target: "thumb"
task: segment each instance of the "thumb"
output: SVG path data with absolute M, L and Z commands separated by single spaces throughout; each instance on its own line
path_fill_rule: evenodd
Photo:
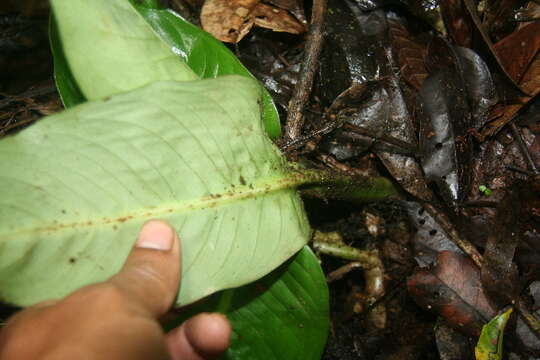
M 139 234 L 138 238 L 121 271 L 109 280 L 135 305 L 150 313 L 152 317 L 156 318 L 166 313 L 174 302 L 179 288 L 181 268 L 180 243 L 175 230 L 166 222 L 158 220 L 151 220 L 144 224 Z

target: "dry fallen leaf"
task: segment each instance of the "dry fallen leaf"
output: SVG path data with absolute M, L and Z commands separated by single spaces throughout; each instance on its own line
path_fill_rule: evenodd
M 219 40 L 226 42 L 237 43 L 249 32 L 253 25 L 271 29 L 278 32 L 287 32 L 295 34 L 300 34 L 307 30 L 306 26 L 291 15 L 288 11 L 262 3 L 258 0 L 206 0 L 201 11 L 201 22 L 203 29 L 210 33 Z

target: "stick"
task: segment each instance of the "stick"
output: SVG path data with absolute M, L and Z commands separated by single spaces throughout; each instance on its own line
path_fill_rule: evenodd
M 287 143 L 297 139 L 301 132 L 304 123 L 303 110 L 309 98 L 313 84 L 314 76 L 319 55 L 322 47 L 324 15 L 326 11 L 326 0 L 314 0 L 313 4 L 309 36 L 306 42 L 306 47 L 302 70 L 298 82 L 295 87 L 294 93 L 289 103 L 288 110 L 288 115 L 285 127 L 283 142 Z

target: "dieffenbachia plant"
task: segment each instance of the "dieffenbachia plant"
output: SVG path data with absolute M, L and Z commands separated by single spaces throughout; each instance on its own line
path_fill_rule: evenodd
M 46 118 L 18 134 L 0 141 L 0 187 L 4 190 L 0 212 L 0 299 L 23 307 L 50 297 L 61 297 L 83 285 L 104 279 L 119 270 L 144 220 L 161 217 L 175 226 L 183 240 L 183 279 L 176 305 L 185 305 L 225 289 L 231 289 L 213 296 L 204 309 L 226 312 L 233 322 L 235 340 L 226 358 L 317 358 L 321 353 L 328 327 L 328 297 L 323 274 L 314 256 L 305 245 L 311 232 L 296 188 L 319 177 L 287 163 L 267 136 L 277 137 L 280 123 L 270 97 L 226 48 L 211 37 L 169 11 L 126 0 L 53 0 L 54 19 L 51 29 L 57 87 L 68 110 Z M 387 182 L 375 181 L 370 196 L 386 196 Z M 262 278 L 301 250 L 294 258 L 254 284 L 236 288 Z
M 265 133 L 261 119 L 262 90 L 258 82 L 244 77 L 230 76 L 202 81 L 154 32 L 128 1 L 87 1 L 59 0 L 52 3 L 66 60 L 81 92 L 89 102 L 43 120 L 16 136 L 5 139 L 0 143 L 0 159 L 4 172 L 0 179 L 0 185 L 5 191 L 1 210 L 2 261 L 1 288 L 3 300 L 25 306 L 45 298 L 62 296 L 85 284 L 104 279 L 117 271 L 123 262 L 142 223 L 152 218 L 163 218 L 175 225 L 183 239 L 183 281 L 177 304 L 188 304 L 219 290 L 239 286 L 260 278 L 300 250 L 309 238 L 310 230 L 295 187 L 305 180 L 291 171 Z

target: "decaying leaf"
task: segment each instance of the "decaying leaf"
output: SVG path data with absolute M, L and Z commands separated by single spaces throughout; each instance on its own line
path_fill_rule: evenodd
M 500 71 L 506 78 L 516 89 L 520 89 L 519 84 L 515 82 L 515 81 L 509 73 L 499 57 L 497 52 L 494 47 L 493 43 L 481 20 L 478 12 L 477 3 L 472 0 L 462 0 L 471 18 L 473 23 L 480 34 L 483 41 L 498 66 Z M 513 1 L 509 0 L 511 1 L 506 1 L 506 3 L 513 3 Z
M 452 40 L 455 45 L 466 47 L 471 47 L 472 41 L 472 25 L 471 20 L 467 13 L 462 0 L 442 0 L 439 4 L 442 16 L 448 35 Z
M 240 41 L 249 31 L 254 24 L 254 20 L 251 13 L 260 0 L 240 0 L 236 1 L 226 0 L 206 0 L 201 11 L 201 24 L 204 29 L 221 41 L 234 43 Z
M 420 130 L 420 145 L 422 156 L 422 165 L 427 179 L 436 183 L 442 197 L 449 206 L 456 211 L 468 193 L 470 188 L 473 146 L 472 141 L 471 130 L 479 129 L 486 121 L 488 111 L 497 99 L 494 86 L 489 69 L 482 59 L 470 49 L 450 46 L 444 39 L 435 37 L 430 44 L 428 54 L 428 64 L 432 74 L 424 82 L 418 95 L 419 107 L 418 115 Z
M 305 32 L 307 28 L 304 23 L 299 22 L 298 20 L 288 14 L 285 10 L 264 4 L 265 3 L 259 3 L 253 10 L 252 14 L 254 17 L 254 21 L 255 25 L 273 30 L 277 32 L 286 32 L 294 34 L 299 34 Z
M 412 241 L 413 243 L 416 262 L 422 267 L 436 264 L 438 253 L 445 251 L 451 251 L 459 254 L 463 254 L 462 250 L 452 242 L 442 228 L 424 208 L 418 202 L 406 202 L 405 207 L 412 223 L 416 227 L 417 231 Z
M 302 24 L 307 24 L 307 22 L 304 11 L 304 0 L 266 0 L 264 1 L 277 7 L 288 11 L 294 15 Z
M 484 323 L 493 317 L 495 312 L 483 292 L 480 280 L 480 271 L 471 260 L 461 255 L 448 251 L 444 251 L 439 254 L 436 266 L 431 268 L 418 268 L 407 281 L 409 293 L 418 304 L 443 316 L 450 326 L 473 336 L 478 336 Z
M 478 130 L 486 123 L 489 110 L 497 103 L 498 99 L 494 82 L 492 78 L 491 73 L 487 65 L 479 55 L 470 49 L 462 47 L 455 47 L 459 69 L 463 76 L 463 80 L 467 91 L 469 108 L 472 117 L 470 127 L 471 129 Z
M 519 181 L 512 188 L 501 201 L 497 209 L 497 215 L 493 224 L 493 230 L 486 243 L 481 272 L 482 284 L 491 301 L 498 306 L 503 306 L 515 301 L 520 291 L 520 286 L 518 270 L 513 260 L 516 249 L 519 243 L 531 221 L 535 221 L 527 203 L 535 198 L 534 193 L 529 184 Z
M 389 31 L 393 49 L 397 55 L 397 59 L 401 73 L 401 77 L 417 90 L 419 90 L 423 82 L 429 75 L 425 64 L 425 58 L 427 54 L 427 46 L 408 31 L 407 27 L 395 19 L 388 19 Z
M 471 152 L 471 139 L 466 132 L 470 123 L 470 116 L 467 105 L 464 88 L 455 74 L 442 70 L 426 79 L 419 93 L 420 108 L 418 116 L 420 120 L 420 147 L 423 155 L 422 160 L 422 166 L 427 179 L 436 183 L 442 198 L 453 208 L 457 208 L 468 191 L 469 173 L 467 168 L 470 164 Z
M 443 321 L 439 320 L 435 328 L 435 335 L 438 352 L 439 352 L 440 360 L 448 360 L 469 359 L 472 354 L 472 349 L 469 345 L 468 337 L 465 335 L 448 326 Z
M 258 0 L 206 0 L 201 11 L 201 22 L 203 29 L 209 32 L 221 41 L 235 43 L 239 42 L 250 30 L 255 25 L 271 29 L 280 32 L 287 32 L 295 34 L 300 34 L 307 30 L 305 23 L 298 20 L 287 11 L 283 9 L 265 4 Z
M 416 138 L 414 126 L 405 96 L 401 89 L 397 62 L 392 52 L 392 44 L 389 36 L 390 30 L 387 13 L 381 10 L 361 12 L 358 4 L 349 2 L 336 2 L 330 5 L 326 24 L 328 32 L 323 53 L 327 61 L 322 61 L 320 82 L 322 96 L 330 102 L 343 91 L 357 83 L 379 82 L 371 93 L 371 99 L 351 111 L 347 121 L 356 127 L 366 129 L 377 137 L 381 134 L 398 142 L 408 144 L 410 148 L 416 148 Z M 432 194 L 425 182 L 419 165 L 415 158 L 387 148 L 373 148 L 374 151 L 386 168 L 405 190 L 422 200 L 431 200 Z M 354 154 L 357 152 L 344 149 L 343 154 Z M 348 143 L 335 145 L 346 147 Z M 365 140 L 362 144 L 365 149 Z M 345 33 L 343 27 L 348 29 Z
M 528 25 L 515 32 L 495 45 L 495 49 L 501 48 L 501 55 L 503 48 L 505 54 L 502 58 L 506 66 L 510 69 L 519 83 L 520 87 L 527 95 L 522 95 L 515 99 L 511 99 L 509 104 L 503 103 L 493 108 L 489 116 L 492 121 L 488 124 L 482 132 L 483 137 L 491 136 L 495 134 L 516 116 L 523 106 L 540 93 L 540 22 L 536 22 Z M 511 55 L 517 53 L 524 55 L 523 60 Z
M 494 48 L 496 49 L 498 55 L 509 74 L 516 82 L 520 83 L 524 75 L 532 61 L 540 49 L 540 21 L 536 21 L 525 26 L 514 32 L 495 44 Z

